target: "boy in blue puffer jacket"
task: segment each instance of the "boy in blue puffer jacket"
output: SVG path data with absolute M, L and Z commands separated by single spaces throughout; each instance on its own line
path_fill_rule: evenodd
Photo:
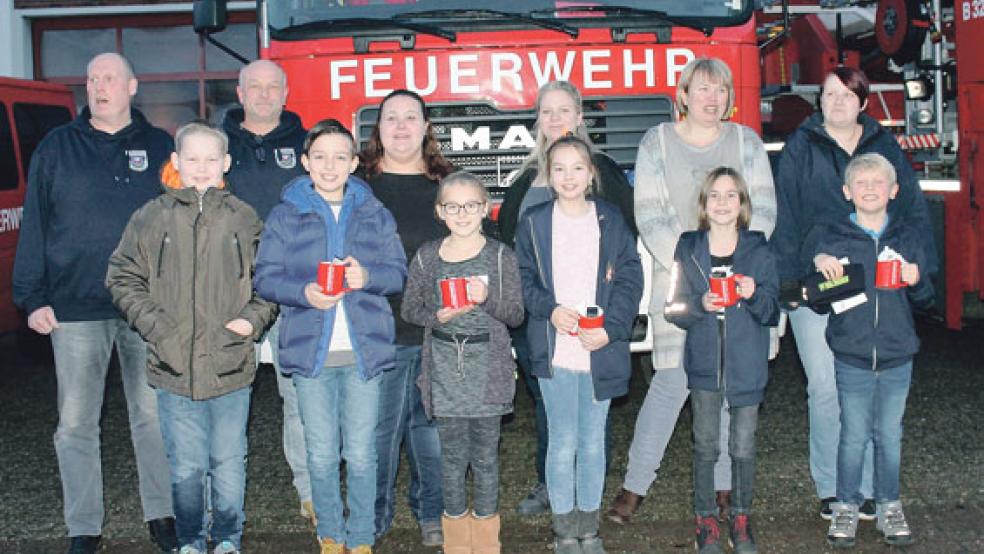
M 375 436 L 379 398 L 379 373 L 393 366 L 395 358 L 393 313 L 385 296 L 402 291 L 406 274 L 406 259 L 392 215 L 371 193 L 367 184 L 350 174 L 358 165 L 352 134 L 335 120 L 324 120 L 313 127 L 305 139 L 301 160 L 310 175 L 296 178 L 284 188 L 281 203 L 272 209 L 262 236 L 256 269 L 255 286 L 260 295 L 282 306 L 278 351 L 282 371 L 293 376 L 304 432 L 321 553 L 370 553 L 374 538 L 374 505 L 376 494 L 376 465 Z M 344 263 L 345 290 L 329 294 L 317 280 L 319 263 L 335 259 Z M 342 501 L 339 470 L 342 457 L 346 461 L 347 503 Z
M 804 270 L 809 271 L 814 267 L 831 280 L 843 275 L 842 259 L 861 264 L 865 272 L 865 292 L 860 304 L 831 315 L 825 336 L 834 354 L 837 388 L 841 411 L 841 423 L 837 467 L 837 502 L 832 505 L 833 514 L 827 537 L 828 542 L 835 547 L 854 547 L 859 516 L 861 468 L 865 443 L 874 440 L 876 521 L 886 543 L 893 545 L 911 545 L 913 537 L 904 515 L 899 497 L 902 423 L 912 372 L 912 359 L 919 347 L 912 315 L 912 305 L 928 307 L 934 296 L 930 275 L 920 275 L 921 269 L 937 266 L 927 260 L 919 230 L 908 217 L 890 217 L 887 206 L 899 191 L 894 166 L 880 154 L 865 154 L 854 159 L 846 168 L 843 193 L 855 206 L 855 213 L 815 228 L 807 238 L 805 251 L 814 257 L 802 260 Z M 878 288 L 875 283 L 879 261 L 889 257 L 901 260 L 900 279 L 906 287 Z
M 696 517 L 696 540 L 698 551 L 705 554 L 723 553 L 719 526 L 719 509 L 715 499 L 714 466 L 719 457 L 721 407 L 725 402 L 730 412 L 729 451 L 732 463 L 732 493 L 730 538 L 736 553 L 749 554 L 757 551 L 750 520 L 756 470 L 755 449 L 758 409 L 763 397 L 768 374 L 769 327 L 777 324 L 779 315 L 777 270 L 772 252 L 763 233 L 747 230 L 752 211 L 747 186 L 739 173 L 730 167 L 718 167 L 710 172 L 702 184 L 698 196 L 698 230 L 682 234 L 677 244 L 671 276 L 671 287 L 664 312 L 666 320 L 686 330 L 684 359 L 693 416 L 694 456 L 694 505 Z M 711 288 L 715 285 L 728 283 L 725 288 Z

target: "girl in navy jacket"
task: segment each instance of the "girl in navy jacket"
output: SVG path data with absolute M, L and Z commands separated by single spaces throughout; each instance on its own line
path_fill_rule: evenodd
M 368 552 L 374 541 L 374 505 L 376 494 L 376 472 L 375 429 L 378 417 L 379 373 L 395 364 L 393 315 L 385 295 L 401 292 L 406 274 L 406 260 L 393 217 L 371 193 L 366 183 L 350 175 L 358 165 L 352 134 L 334 119 L 315 124 L 305 139 L 301 161 L 310 176 L 298 177 L 285 187 L 281 203 L 271 210 L 260 244 L 254 285 L 261 296 L 282 305 L 278 352 L 282 371 L 293 376 L 305 438 L 319 541 L 323 552 Z M 346 292 L 328 296 L 317 282 L 318 263 L 335 259 L 344 261 Z M 346 460 L 347 502 L 343 505 L 338 470 L 342 457 Z M 346 519 L 343 514 L 346 503 L 349 511 Z
M 773 255 L 762 232 L 747 231 L 751 210 L 747 186 L 739 173 L 728 167 L 719 167 L 709 172 L 698 195 L 698 231 L 683 233 L 677 244 L 672 271 L 672 283 L 665 310 L 665 319 L 687 330 L 684 358 L 693 415 L 694 453 L 694 476 L 697 547 L 701 551 L 719 549 L 718 508 L 715 501 L 714 466 L 719 456 L 720 417 L 722 402 L 727 402 L 731 416 L 729 448 L 732 464 L 731 540 L 737 551 L 754 550 L 754 541 L 749 520 L 755 477 L 755 438 L 758 410 L 766 386 L 769 343 L 769 327 L 777 324 L 779 315 L 777 271 Z M 737 298 L 730 300 L 710 291 L 711 279 L 733 278 L 737 284 Z
M 627 393 L 630 370 L 629 340 L 642 293 L 643 277 L 635 240 L 616 206 L 586 196 L 597 175 L 588 145 L 576 137 L 569 136 L 556 140 L 547 151 L 547 170 L 556 199 L 527 210 L 516 231 L 516 249 L 528 318 L 527 334 L 530 346 L 532 371 L 540 380 L 549 428 L 546 481 L 552 511 L 556 554 L 604 552 L 598 533 L 598 516 L 605 473 L 604 434 L 610 399 Z M 578 308 L 595 305 L 603 309 L 603 327 L 581 328 Z

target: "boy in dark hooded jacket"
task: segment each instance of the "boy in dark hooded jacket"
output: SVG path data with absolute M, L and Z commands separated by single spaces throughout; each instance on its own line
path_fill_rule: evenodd
M 826 338 L 834 354 L 838 396 L 841 408 L 841 422 L 837 467 L 837 502 L 831 505 L 833 514 L 827 537 L 828 542 L 835 547 L 854 547 L 859 515 L 861 470 L 865 444 L 872 439 L 875 450 L 874 491 L 877 527 L 889 545 L 906 545 L 914 542 L 899 499 L 902 423 L 912 372 L 912 359 L 919 347 L 912 316 L 912 305 L 928 306 L 934 298 L 931 277 L 920 272 L 936 266 L 927 259 L 919 229 L 907 216 L 890 216 L 887 205 L 899 192 L 894 166 L 880 154 L 865 154 L 854 159 L 846 168 L 843 193 L 855 206 L 855 212 L 848 217 L 831 221 L 814 229 L 807 239 L 805 252 L 814 254 L 812 260 L 803 259 L 804 269 L 812 270 L 813 266 L 830 280 L 843 276 L 843 260 L 862 264 L 865 274 L 865 292 L 847 307 L 834 310 L 827 327 Z M 876 282 L 879 265 L 898 262 L 900 283 L 888 288 Z

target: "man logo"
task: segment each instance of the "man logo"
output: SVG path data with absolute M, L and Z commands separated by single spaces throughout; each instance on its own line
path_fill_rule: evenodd
M 451 150 L 457 152 L 473 149 L 482 150 L 492 150 L 491 129 L 487 126 L 475 127 L 470 135 L 466 129 L 460 128 L 451 128 Z M 535 145 L 535 141 L 529 130 L 524 125 L 514 125 L 509 127 L 496 149 L 500 150 L 519 149 L 532 149 Z
M 149 162 L 146 150 L 127 150 L 126 153 L 128 157 L 129 165 L 129 169 L 133 171 L 144 172 L 149 166 Z

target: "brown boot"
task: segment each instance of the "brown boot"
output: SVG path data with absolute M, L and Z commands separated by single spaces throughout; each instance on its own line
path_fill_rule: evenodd
M 441 523 L 443 532 L 443 554 L 472 554 L 472 530 L 471 532 L 472 519 L 469 511 L 459 517 L 450 517 L 446 514 L 443 514 Z
M 716 503 L 719 509 L 719 515 L 718 517 L 719 521 L 724 522 L 728 521 L 730 517 L 731 491 L 729 490 L 725 490 L 721 491 L 716 491 Z
M 622 488 L 613 501 L 611 507 L 606 514 L 607 519 L 615 523 L 622 525 L 629 523 L 632 517 L 643 501 L 644 497 Z
M 473 513 L 470 518 L 471 524 L 472 554 L 501 554 L 500 533 L 500 518 L 498 513 L 487 517 L 478 517 Z

